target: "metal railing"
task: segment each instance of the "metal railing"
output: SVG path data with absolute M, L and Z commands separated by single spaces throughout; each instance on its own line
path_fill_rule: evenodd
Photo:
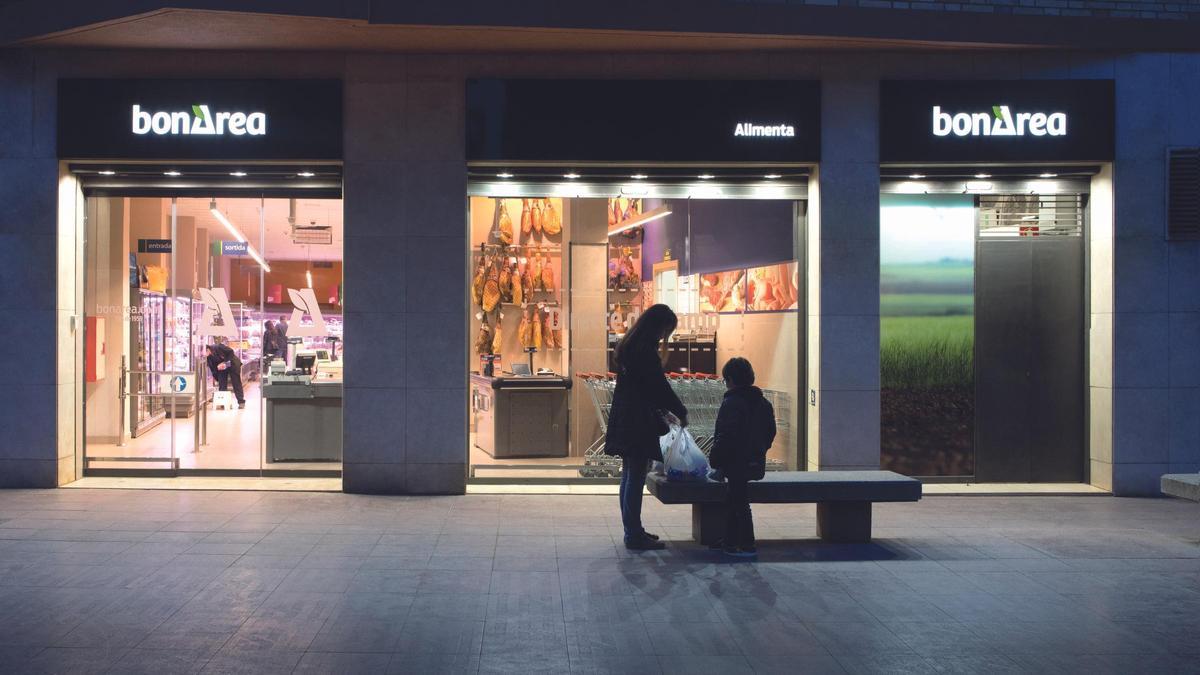
M 205 369 L 206 363 L 204 358 L 197 358 L 195 372 L 179 371 L 130 370 L 125 356 L 122 356 L 119 380 L 118 403 L 118 430 L 117 447 L 126 446 L 127 422 L 129 411 L 128 402 L 146 398 L 170 400 L 173 404 L 176 400 L 190 400 L 195 409 L 195 422 L 193 426 L 193 453 L 199 452 L 201 447 L 207 444 L 207 392 L 208 386 Z M 190 375 L 195 377 L 193 392 L 129 391 L 130 376 L 146 378 L 166 375 L 186 377 Z M 171 438 L 171 457 L 88 457 L 87 461 L 122 462 L 170 462 L 173 468 L 178 468 L 178 460 L 175 453 L 174 438 L 172 433 Z M 173 405 L 172 414 L 177 414 Z

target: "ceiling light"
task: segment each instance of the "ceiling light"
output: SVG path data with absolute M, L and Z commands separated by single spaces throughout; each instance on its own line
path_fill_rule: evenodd
M 210 212 L 227 230 L 234 237 L 240 242 L 245 242 L 248 240 L 245 237 L 221 211 L 217 207 L 215 198 L 210 201 Z
M 580 178 L 580 175 L 576 173 L 573 172 L 571 173 L 564 174 L 564 178 L 570 179 L 574 180 Z
M 766 179 L 772 180 L 781 178 L 782 176 L 779 174 L 768 174 L 763 177 Z
M 310 290 L 313 286 L 313 280 L 311 270 L 306 270 L 306 274 L 307 286 Z
M 242 171 L 234 171 L 229 174 L 230 176 L 237 177 L 243 177 L 247 175 L 247 173 Z
M 178 171 L 172 170 L 170 171 L 166 171 L 163 175 L 171 177 L 177 177 L 183 175 Z
M 973 176 L 978 179 L 984 179 L 991 178 L 991 174 L 983 173 L 978 173 Z
M 1043 173 L 1038 175 L 1041 178 L 1056 178 L 1058 174 L 1054 173 Z
M 608 232 L 609 237 L 644 225 L 648 223 L 665 217 L 673 213 L 664 206 L 660 206 L 635 218 Z
M 698 176 L 698 179 L 705 180 L 709 180 L 715 178 L 715 176 L 711 174 L 702 174 Z
M 647 178 L 649 177 L 645 174 L 637 173 L 639 174 L 635 174 L 631 175 L 631 178 L 635 180 L 642 180 Z
M 304 178 L 310 178 L 315 176 L 315 173 L 307 171 L 297 172 L 297 176 Z
M 260 266 L 266 272 L 271 272 L 270 267 L 252 245 L 248 243 L 246 238 L 238 228 L 218 209 L 215 199 L 210 199 L 210 212 L 228 231 L 239 242 L 247 244 L 247 252 Z
M 497 177 L 503 179 L 508 179 L 513 177 L 512 173 L 505 172 L 497 173 Z
M 911 174 L 907 177 L 913 180 L 918 180 L 922 179 L 926 177 L 926 175 L 917 173 L 913 173 L 915 174 Z
M 116 172 L 111 170 L 102 170 L 98 172 L 98 174 L 104 176 L 112 176 L 116 174 Z
M 991 191 L 993 187 L 992 183 L 983 181 L 970 181 L 965 184 L 968 191 Z

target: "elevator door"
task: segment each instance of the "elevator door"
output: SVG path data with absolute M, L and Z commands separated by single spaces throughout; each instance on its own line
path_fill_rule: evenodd
M 1084 389 L 1084 195 L 981 195 L 977 201 L 976 310 L 976 478 L 981 482 L 1076 482 L 1084 480 L 1085 435 Z

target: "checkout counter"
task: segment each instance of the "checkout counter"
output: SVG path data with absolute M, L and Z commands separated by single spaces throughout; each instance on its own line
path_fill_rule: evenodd
M 497 459 L 544 457 L 567 457 L 569 453 L 568 426 L 569 415 L 568 398 L 571 380 L 557 375 L 515 375 L 493 376 L 472 373 L 470 379 L 472 412 L 475 424 L 475 446 Z
M 295 354 L 293 367 L 289 369 L 283 361 L 273 362 L 262 386 L 266 420 L 266 454 L 268 462 L 304 461 L 315 462 L 325 461 L 336 462 L 341 460 L 343 420 L 343 385 L 341 361 L 333 362 L 319 351 Z

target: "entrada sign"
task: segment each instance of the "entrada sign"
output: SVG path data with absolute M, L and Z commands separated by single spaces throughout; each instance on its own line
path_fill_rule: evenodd
M 291 80 L 235 79 L 59 79 L 57 103 L 58 122 L 57 151 L 61 159 L 204 161 L 328 161 L 342 159 L 342 83 L 338 80 L 297 79 Z
M 880 86 L 880 161 L 887 163 L 1063 162 L 1111 160 L 1114 156 L 1114 85 L 1112 80 L 987 80 L 983 81 L 883 81 Z
M 159 111 L 153 113 L 143 110 L 139 104 L 133 104 L 132 109 L 132 130 L 134 134 L 143 135 L 150 133 L 160 135 L 222 135 L 227 132 L 238 136 L 246 134 L 257 136 L 266 135 L 267 114 L 263 112 L 229 112 L 223 111 L 212 113 L 207 104 L 193 104 L 190 112 L 178 111 L 171 112 Z

